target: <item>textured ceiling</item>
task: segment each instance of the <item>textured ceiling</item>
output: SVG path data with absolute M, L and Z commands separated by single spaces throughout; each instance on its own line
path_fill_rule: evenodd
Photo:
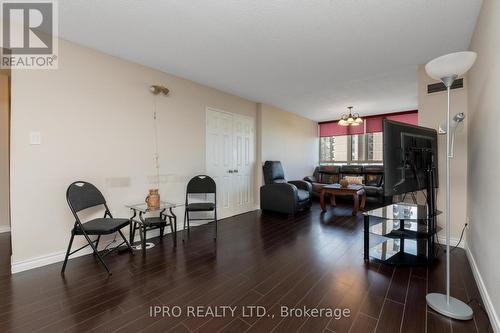
M 416 66 L 445 53 L 467 49 L 481 5 L 481 0 L 278 0 L 105 0 L 59 0 L 59 32 L 62 38 L 120 57 L 232 93 L 256 101 L 270 104 L 315 120 L 336 119 L 348 105 L 354 105 L 357 112 L 363 115 L 417 108 Z

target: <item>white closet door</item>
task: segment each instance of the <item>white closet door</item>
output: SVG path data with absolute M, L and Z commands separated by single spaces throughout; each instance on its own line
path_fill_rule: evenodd
M 254 144 L 255 130 L 254 119 L 247 117 L 238 115 L 234 115 L 233 120 L 234 136 L 234 164 L 233 173 L 235 180 L 232 182 L 235 187 L 235 209 L 238 214 L 252 210 L 254 205 L 253 194 L 254 183 L 255 151 Z
M 215 180 L 217 187 L 217 196 L 218 218 L 222 218 L 234 215 L 233 174 L 233 116 L 228 113 L 207 109 L 206 140 L 206 162 L 207 174 Z
M 217 184 L 218 216 L 222 218 L 231 216 L 252 210 L 254 206 L 253 194 L 255 158 L 255 122 L 253 118 L 238 115 L 207 108 L 206 141 L 206 162 L 207 174 L 213 178 Z

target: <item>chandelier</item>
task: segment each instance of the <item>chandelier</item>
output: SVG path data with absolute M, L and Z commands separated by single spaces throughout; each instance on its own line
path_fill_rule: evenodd
M 348 106 L 349 114 L 343 114 L 341 118 L 337 123 L 341 126 L 359 126 L 362 122 L 363 124 L 363 119 L 358 116 L 360 115 L 356 113 L 352 113 L 353 106 Z

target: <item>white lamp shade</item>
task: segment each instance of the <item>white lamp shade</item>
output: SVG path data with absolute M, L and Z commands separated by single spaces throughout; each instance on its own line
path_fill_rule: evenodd
M 450 77 L 454 75 L 460 76 L 464 74 L 471 68 L 475 61 L 477 56 L 476 52 L 466 51 L 460 52 L 452 53 L 445 55 L 439 57 L 432 60 L 426 64 L 425 69 L 428 75 L 435 80 L 439 80 Z

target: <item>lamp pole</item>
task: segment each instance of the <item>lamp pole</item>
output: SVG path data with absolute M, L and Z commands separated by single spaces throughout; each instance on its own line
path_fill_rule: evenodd
M 451 219 L 450 215 L 451 213 L 450 209 L 451 197 L 451 186 L 450 182 L 451 178 L 450 174 L 451 172 L 450 142 L 450 97 L 451 85 L 447 87 L 447 133 L 446 137 L 447 145 L 446 173 L 446 188 L 447 186 L 446 195 L 446 259 L 446 299 L 448 306 L 450 303 L 450 237 L 450 229 Z
M 450 296 L 450 250 L 451 216 L 451 159 L 453 158 L 451 133 L 451 121 L 450 117 L 451 105 L 451 87 L 454 81 L 461 75 L 465 74 L 472 66 L 476 60 L 477 54 L 473 52 L 466 51 L 453 53 L 439 57 L 429 62 L 425 67 L 427 74 L 434 79 L 441 80 L 447 89 L 446 138 L 446 188 L 445 209 L 446 213 L 445 217 L 446 235 L 446 294 L 436 293 L 429 293 L 426 297 L 427 304 L 434 310 L 439 313 L 448 317 L 460 320 L 470 320 L 473 316 L 473 311 L 465 302 Z
M 446 164 L 446 200 L 445 204 L 446 214 L 445 218 L 446 230 L 446 302 L 449 306 L 450 302 L 450 242 L 451 208 L 451 160 L 452 156 L 451 149 L 451 140 L 450 127 L 451 121 L 450 116 L 451 100 L 450 96 L 451 92 L 451 86 L 457 77 L 457 75 L 453 75 L 442 79 L 442 81 L 445 85 L 447 89 L 447 113 L 446 142 L 447 148 L 446 155 L 447 153 Z

